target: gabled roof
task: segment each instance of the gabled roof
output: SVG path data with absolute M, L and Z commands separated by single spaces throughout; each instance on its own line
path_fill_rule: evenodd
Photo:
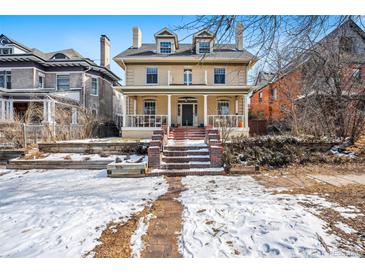
M 174 39 L 176 48 L 178 48 L 179 47 L 178 42 L 178 38 L 176 34 L 177 33 L 175 33 L 166 27 L 164 27 L 164 28 L 154 34 L 154 37 L 157 38 L 163 38 L 165 37 L 172 38 Z
M 200 37 L 208 37 L 213 38 L 214 36 L 214 34 L 210 31 L 208 30 L 210 29 L 205 29 L 201 30 L 193 35 L 193 39 Z
M 7 43 L 15 45 L 23 50 L 30 53 L 31 49 L 22 44 L 11 38 L 10 37 L 3 34 L 1 34 L 0 37 L 0 41 L 5 40 Z

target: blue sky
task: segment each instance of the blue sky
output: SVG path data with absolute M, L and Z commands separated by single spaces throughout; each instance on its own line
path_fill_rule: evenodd
M 154 42 L 153 34 L 165 26 L 174 28 L 173 27 L 193 19 L 195 17 L 183 16 L 0 16 L 0 33 L 4 34 L 31 48 L 34 47 L 46 52 L 69 48 L 73 48 L 79 52 L 84 56 L 94 60 L 99 64 L 99 40 L 101 34 L 106 34 L 111 40 L 111 57 L 113 57 L 125 49 L 131 46 L 132 42 L 132 26 L 139 26 L 142 31 L 143 42 Z M 117 75 L 123 76 L 121 68 L 113 62 L 111 68 Z M 179 39 L 185 37 L 189 33 L 183 32 L 177 32 Z M 187 41 L 192 40 L 189 37 Z

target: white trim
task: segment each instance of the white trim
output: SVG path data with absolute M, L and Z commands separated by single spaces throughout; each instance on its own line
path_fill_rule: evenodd
M 203 97 L 204 95 L 204 126 L 207 126 L 208 124 L 208 102 L 207 98 L 208 100 L 208 95 L 204 94 Z
M 170 94 L 166 96 L 168 96 L 168 119 L 167 123 L 170 128 L 171 124 L 171 96 Z
M 158 66 L 146 66 L 145 73 L 145 85 L 150 86 L 155 86 L 159 85 L 159 70 Z M 147 69 L 149 68 L 156 68 L 157 70 L 157 83 L 147 83 Z

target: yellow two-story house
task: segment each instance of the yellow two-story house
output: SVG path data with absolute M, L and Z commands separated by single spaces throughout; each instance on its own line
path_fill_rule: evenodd
M 117 88 L 122 94 L 122 136 L 132 138 L 149 138 L 153 131 L 163 126 L 176 127 L 229 127 L 232 132 L 249 135 L 248 120 L 248 93 L 252 87 L 247 84 L 247 72 L 257 60 L 253 55 L 243 48 L 243 28 L 242 24 L 237 24 L 236 31 L 235 44 L 217 44 L 214 35 L 209 31 L 205 29 L 194 34 L 191 43 L 180 43 L 176 34 L 167 28 L 163 28 L 155 34 L 155 43 L 142 43 L 142 33 L 138 27 L 133 27 L 133 45 L 115 57 L 114 61 L 119 64 L 125 72 L 125 85 Z

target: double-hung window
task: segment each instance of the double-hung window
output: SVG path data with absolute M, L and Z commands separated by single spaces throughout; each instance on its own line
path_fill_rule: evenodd
M 38 88 L 44 88 L 44 76 L 43 75 L 39 75 L 38 78 Z
M 97 96 L 98 94 L 98 79 L 96 78 L 92 78 L 91 83 L 91 95 Z
M 263 94 L 261 91 L 259 94 L 259 103 L 262 103 L 263 101 Z
M 229 101 L 218 101 L 218 115 L 229 115 Z
M 190 69 L 184 69 L 184 84 L 187 85 L 191 85 L 192 83 L 192 70 Z
M 170 54 L 171 52 L 171 42 L 160 42 L 160 53 L 165 54 Z
M 272 101 L 274 101 L 278 99 L 277 96 L 278 98 L 277 93 L 277 89 L 273 88 L 275 89 L 271 89 L 270 92 L 270 96 Z
M 354 68 L 352 71 L 352 77 L 357 80 L 361 80 L 361 68 Z
M 0 88 L 12 89 L 11 88 L 11 71 L 0 71 Z
M 57 90 L 70 90 L 70 76 L 68 75 L 57 75 Z
M 148 67 L 146 71 L 146 83 L 149 84 L 157 84 L 158 82 L 158 69 L 155 67 Z
M 202 54 L 206 53 L 210 53 L 210 42 L 199 42 L 199 53 Z
M 214 71 L 214 84 L 225 84 L 225 68 L 215 68 Z
M 144 115 L 155 115 L 156 113 L 156 101 L 152 100 L 145 100 L 144 103 Z

